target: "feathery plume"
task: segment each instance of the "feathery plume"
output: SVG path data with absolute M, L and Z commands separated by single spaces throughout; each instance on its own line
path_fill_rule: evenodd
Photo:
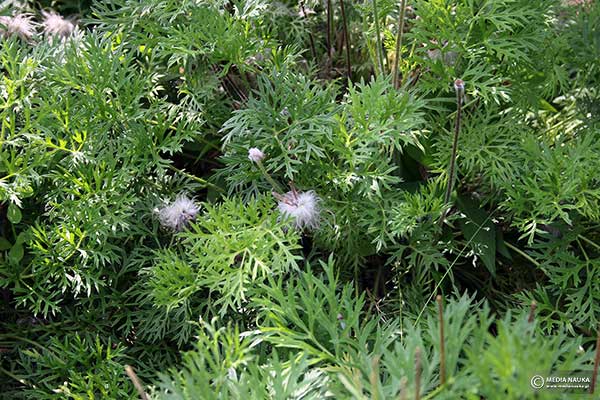
M 44 18 L 43 26 L 46 36 L 52 36 L 59 37 L 64 39 L 70 36 L 76 29 L 76 25 L 71 21 L 62 17 L 61 15 L 53 11 L 50 12 L 42 11 Z
M 9 16 L 0 16 L 0 25 L 3 25 L 5 27 L 0 27 L 0 33 L 7 37 L 10 36 L 15 35 L 21 38 L 21 39 L 29 41 L 35 33 L 35 24 L 32 20 L 32 15 L 26 14 L 18 14 L 11 17 Z
M 194 220 L 199 211 L 199 209 L 193 201 L 184 195 L 180 195 L 174 202 L 156 211 L 161 225 L 175 231 L 181 231 L 193 220 Z
M 278 208 L 281 214 L 285 217 L 291 217 L 297 230 L 302 228 L 314 229 L 318 227 L 319 223 L 319 198 L 314 191 L 303 192 L 299 192 L 292 188 L 292 190 L 283 195 L 277 193 L 273 193 L 275 197 L 279 200 L 278 204 Z

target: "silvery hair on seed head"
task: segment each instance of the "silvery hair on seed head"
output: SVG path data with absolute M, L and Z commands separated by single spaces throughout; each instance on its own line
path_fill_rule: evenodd
M 181 231 L 185 229 L 192 220 L 194 220 L 199 211 L 199 207 L 195 204 L 193 200 L 184 195 L 179 195 L 175 201 L 159 209 L 155 210 L 162 226 L 174 231 Z
M 305 229 L 316 229 L 319 225 L 320 214 L 319 205 L 320 199 L 314 191 L 300 192 L 293 189 L 284 195 L 275 194 L 275 197 L 279 200 L 278 204 L 278 208 L 282 216 L 291 219 L 296 229 L 300 230 Z
M 70 36 L 76 29 L 76 25 L 71 21 L 62 17 L 61 15 L 52 11 L 50 12 L 42 11 L 44 18 L 43 26 L 45 34 L 50 37 L 51 36 L 59 37 L 64 39 Z
M 17 14 L 13 16 L 0 16 L 0 25 L 0 34 L 7 36 L 15 35 L 24 40 L 29 41 L 35 34 L 36 24 L 32 20 L 33 16 L 29 14 Z

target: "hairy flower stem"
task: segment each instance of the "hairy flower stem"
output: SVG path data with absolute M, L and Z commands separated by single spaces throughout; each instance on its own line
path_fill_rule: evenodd
M 142 400 L 148 400 L 148 397 L 144 390 L 143 386 L 141 382 L 131 366 L 127 365 L 126 364 L 125 369 L 126 373 L 131 380 L 139 395 Z
M 400 393 L 399 400 L 406 400 L 407 398 L 407 394 L 408 390 L 407 389 L 408 384 L 408 380 L 405 375 L 400 381 Z
M 454 84 L 457 101 L 457 114 L 455 122 L 455 126 L 451 157 L 447 178 L 448 180 L 446 192 L 444 198 L 444 203 L 446 206 L 449 204 L 454 184 L 458 141 L 460 130 L 462 114 L 462 101 L 464 94 L 464 82 L 458 78 Z M 448 211 L 447 207 L 442 214 L 440 221 L 440 225 L 443 224 Z
M 596 386 L 598 372 L 600 361 L 600 324 L 599 324 L 597 332 L 596 350 L 595 357 L 593 372 L 591 385 L 589 390 L 590 394 L 593 394 L 595 390 L 595 384 Z
M 581 234 L 577 237 L 584 241 L 598 250 L 600 250 L 600 245 L 597 244 Z
M 170 164 L 169 165 L 168 163 L 167 168 L 173 171 L 183 175 L 190 179 L 191 179 L 207 187 L 209 186 L 218 191 L 223 191 L 223 189 L 218 186 L 211 183 L 201 178 L 189 173 Z
M 513 245 L 509 242 L 505 242 L 506 247 L 514 251 L 530 262 L 536 267 L 540 267 L 540 263 L 539 263 L 522 250 Z
M 533 300 L 530 306 L 530 310 L 528 318 L 528 323 L 533 323 L 535 319 L 535 312 L 537 308 L 537 303 L 534 301 Z
M 350 47 L 349 38 L 348 27 L 345 9 L 344 0 L 340 0 L 340 5 L 343 25 L 343 29 L 345 46 L 346 57 L 347 71 L 347 75 L 348 81 L 351 81 L 351 77 L 352 73 L 351 69 L 350 52 Z
M 398 20 L 398 31 L 396 37 L 394 61 L 392 72 L 393 78 L 393 85 L 395 89 L 398 89 L 400 85 L 399 66 L 399 62 L 401 58 L 401 52 L 405 19 L 406 0 L 401 0 L 400 10 Z
M 443 308 L 442 295 L 437 295 L 436 299 L 438 307 L 439 327 L 440 341 L 440 385 L 443 386 L 446 381 L 446 369 L 445 348 L 444 325 Z
M 333 63 L 333 49 L 332 36 L 331 34 L 333 14 L 331 0 L 327 0 L 327 22 L 326 26 L 327 32 L 327 41 L 328 63 L 329 73 Z
M 377 63 L 378 63 L 381 75 L 385 74 L 384 67 L 384 50 L 381 43 L 381 32 L 379 24 L 379 17 L 377 5 L 377 0 L 372 0 L 373 7 L 374 21 L 376 33 L 376 47 L 377 45 L 376 53 Z
M 375 355 L 371 361 L 371 365 L 372 369 L 369 378 L 372 390 L 372 400 L 379 400 L 378 391 L 379 368 L 380 356 Z
M 415 400 L 420 400 L 420 396 L 421 374 L 421 350 L 418 346 L 415 350 Z
M 266 179 L 272 186 L 274 190 L 275 191 L 279 193 L 284 193 L 284 192 L 280 186 L 271 176 L 266 170 L 263 165 L 261 161 L 256 161 L 256 164 L 259 168 Z

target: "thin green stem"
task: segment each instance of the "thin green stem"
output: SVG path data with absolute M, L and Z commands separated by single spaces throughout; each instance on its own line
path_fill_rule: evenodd
M 350 46 L 348 28 L 347 20 L 346 16 L 344 0 L 340 0 L 340 4 L 343 26 L 343 30 L 345 45 L 346 54 L 347 74 L 348 81 L 351 81 L 352 72 L 351 68 L 350 53 Z
M 448 204 L 449 203 L 454 184 L 458 141 L 460 131 L 462 108 L 462 94 L 460 90 L 457 90 L 457 115 L 455 121 L 455 126 L 453 142 L 449 169 L 448 176 L 448 183 L 447 188 L 444 199 L 444 203 Z
M 599 245 L 586 237 L 580 234 L 579 233 L 578 238 L 584 241 L 595 248 L 595 249 L 600 250 L 600 245 Z
M 526 253 L 520 249 L 508 242 L 505 242 L 505 245 L 509 248 L 517 253 L 530 262 L 537 267 L 540 267 L 540 264 L 536 261 L 530 256 Z
M 264 166 L 261 161 L 257 161 L 256 163 L 259 168 L 264 176 L 267 180 L 272 186 L 274 190 L 278 193 L 284 194 L 284 193 L 281 187 L 271 176 L 266 170 Z
M 404 26 L 405 20 L 406 0 L 401 0 L 400 10 L 398 20 L 398 31 L 396 37 L 395 53 L 394 58 L 394 62 L 392 71 L 394 88 L 398 89 L 400 85 L 399 68 L 399 62 L 401 58 L 401 53 L 403 37 Z
M 333 23 L 332 24 L 333 14 L 331 0 L 327 0 L 327 22 L 326 26 L 327 32 L 327 41 L 328 63 L 328 68 L 330 73 L 333 62 L 333 47 L 331 31 Z
M 383 59 L 384 57 L 383 50 L 381 42 L 381 32 L 379 22 L 379 17 L 377 4 L 377 0 L 372 0 L 373 7 L 374 21 L 376 33 L 376 44 L 377 48 L 376 53 L 377 62 L 382 76 L 384 73 L 384 63 Z
M 436 389 L 429 393 L 424 397 L 420 400 L 426 400 L 433 399 L 445 389 L 446 389 L 446 385 L 440 385 L 442 386 L 438 386 Z
M 28 386 L 32 386 L 29 383 L 24 380 L 25 379 L 20 378 L 14 374 L 1 367 L 0 368 L 0 373 L 1 373 L 17 381 L 22 384 L 24 384 Z
M 580 240 L 580 238 L 576 238 L 577 243 L 584 256 L 584 257 L 589 264 L 589 260 L 590 261 L 586 251 L 583 245 Z
M 48 348 L 47 348 L 40 344 L 30 339 L 15 335 L 9 334 L 2 334 L 0 337 L 5 338 L 10 338 L 14 339 L 18 341 L 24 342 L 39 348 L 40 349 L 47 353 L 49 352 Z
M 316 63 L 317 61 L 317 57 L 315 45 L 314 40 L 312 33 L 309 28 L 308 32 L 309 40 L 311 51 L 311 53 Z M 305 7 L 304 1 L 300 1 L 300 8 L 304 19 L 308 22 L 308 16 L 306 12 Z
M 223 189 L 201 178 L 189 173 L 170 164 L 167 164 L 167 168 L 173 171 L 181 174 L 185 176 L 190 179 L 194 180 L 199 183 L 200 183 L 206 187 L 209 186 L 217 190 L 218 191 L 223 192 Z

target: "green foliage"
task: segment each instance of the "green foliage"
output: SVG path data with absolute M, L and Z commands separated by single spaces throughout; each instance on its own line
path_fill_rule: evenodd
M 218 206 L 204 205 L 205 211 L 197 220 L 190 231 L 179 233 L 177 243 L 156 251 L 153 256 L 154 261 L 152 265 L 140 271 L 144 281 L 132 294 L 144 303 L 153 305 L 149 315 L 141 316 L 139 334 L 157 341 L 168 336 L 181 344 L 186 343 L 194 332 L 195 326 L 189 323 L 201 315 L 211 314 L 219 315 L 242 310 L 254 296 L 263 296 L 262 291 L 257 290 L 259 284 L 269 277 L 284 276 L 297 269 L 298 253 L 297 232 L 285 229 L 283 221 L 278 222 L 278 215 L 271 213 L 271 199 L 261 198 L 242 205 L 238 199 L 229 200 Z
M 284 364 L 278 358 L 276 353 L 264 364 L 259 364 L 256 357 L 253 353 L 249 339 L 241 339 L 239 331 L 230 327 L 215 329 L 214 320 L 211 324 L 205 323 L 198 339 L 195 350 L 184 354 L 181 371 L 172 370 L 169 375 L 162 375 L 161 381 L 153 397 L 160 399 L 194 399 L 198 398 L 211 399 L 232 398 L 237 399 L 250 398 L 273 399 L 317 399 L 330 397 L 322 388 L 325 381 L 322 372 L 311 373 L 307 371 L 308 364 L 302 360 Z
M 27 389 L 25 394 L 30 398 L 43 399 L 73 399 L 108 398 L 135 399 L 135 393 L 133 386 L 122 373 L 126 359 L 123 348 L 110 340 L 104 344 L 99 337 L 83 336 L 76 334 L 62 339 L 55 338 L 51 339 L 46 347 L 39 345 L 21 353 L 17 362 L 21 367 L 24 378 L 31 387 Z
M 600 3 L 553 0 L 414 0 L 406 10 L 402 46 L 396 55 L 399 1 L 342 2 L 327 1 L 201 0 L 107 1 L 0 2 L 0 382 L 0 398 L 134 398 L 140 395 L 123 370 L 131 364 L 151 398 L 382 399 L 421 396 L 428 399 L 561 398 L 569 395 L 531 391 L 530 373 L 590 369 L 600 311 L 600 217 L 599 98 Z M 50 9 L 80 18 L 74 35 L 51 39 L 43 12 Z M 30 13 L 33 34 L 27 39 L 5 30 L 16 12 Z M 438 293 L 444 300 L 444 351 L 440 341 L 440 316 L 431 303 Z M 523 307 L 534 300 L 538 307 L 529 319 Z M 312 223 L 293 223 L 291 209 Z M 456 78 L 464 81 L 464 97 L 452 84 Z M 310 204 L 300 202 L 298 193 L 310 193 Z M 399 76 L 392 76 L 394 61 L 399 60 Z
M 482 306 L 466 296 L 451 300 L 446 306 L 444 312 L 447 384 L 436 389 L 440 363 L 439 320 L 434 309 L 426 309 L 424 318 L 384 321 L 379 317 L 363 311 L 364 297 L 354 297 L 351 285 L 341 285 L 333 270 L 333 261 L 321 264 L 324 276 L 316 275 L 311 268 L 285 283 L 281 280 L 265 286 L 269 296 L 259 300 L 259 329 L 242 333 L 231 327 L 216 329 L 213 322 L 204 326 L 195 349 L 184 357 L 183 369 L 163 376 L 156 398 L 238 398 L 251 393 L 261 393 L 260 398 L 356 398 L 389 398 L 401 395 L 414 395 L 416 374 L 415 355 L 420 352 L 421 393 L 429 397 L 442 398 L 494 398 L 494 393 L 506 393 L 509 398 L 520 398 L 531 393 L 531 371 L 584 370 L 590 365 L 592 354 L 580 351 L 581 341 L 570 341 L 564 333 L 545 337 L 539 333 L 535 322 L 531 323 L 523 313 L 514 316 L 509 313 L 503 319 L 495 320 L 486 304 Z M 540 393 L 541 398 L 558 398 L 553 394 Z M 488 332 L 494 323 L 498 332 L 497 336 Z M 264 367 L 267 373 L 258 373 Z
M 361 258 L 374 253 L 388 234 L 386 223 L 381 221 L 387 207 L 398 198 L 398 184 L 401 180 L 398 169 L 393 163 L 394 158 L 409 146 L 419 147 L 419 134 L 422 123 L 421 112 L 422 102 L 405 92 L 390 92 L 391 84 L 387 80 L 379 79 L 361 83 L 349 91 L 341 105 L 334 104 L 335 94 L 332 88 L 322 88 L 291 71 L 275 69 L 268 80 L 259 81 L 257 93 L 249 99 L 246 110 L 237 111 L 224 126 L 224 162 L 226 166 L 220 173 L 228 183 L 230 191 L 251 193 L 274 189 L 261 176 L 261 171 L 247 159 L 248 148 L 259 147 L 268 155 L 263 163 L 266 171 L 281 183 L 290 180 L 298 187 L 316 191 L 323 201 L 325 223 L 317 238 L 325 247 L 331 247 L 342 257 L 356 266 Z

